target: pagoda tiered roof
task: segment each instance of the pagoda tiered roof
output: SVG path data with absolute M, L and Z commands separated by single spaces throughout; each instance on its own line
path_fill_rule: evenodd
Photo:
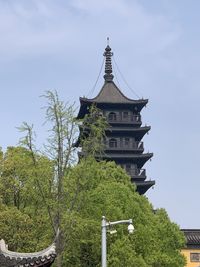
M 91 99 L 85 98 L 80 97 L 80 101 L 83 102 L 88 102 L 103 103 L 124 104 L 141 104 L 145 105 L 149 102 L 148 101 L 147 99 L 141 99 L 137 100 L 131 99 L 125 96 L 113 81 L 111 82 L 105 82 L 102 88 L 97 96 Z
M 114 135 L 120 133 L 131 135 L 134 134 L 135 138 L 137 138 L 137 140 L 141 140 L 146 133 L 148 133 L 151 128 L 150 126 L 134 127 L 128 127 L 116 126 L 114 127 L 108 127 L 108 130 L 107 128 L 106 132 L 109 136 L 109 133 L 113 135 L 114 133 Z
M 127 160 L 131 163 L 136 163 L 138 167 L 138 168 L 142 168 L 145 163 L 150 159 L 153 157 L 153 153 L 146 153 L 140 154 L 130 153 L 124 153 L 123 155 L 120 153 L 108 153 L 110 154 L 106 154 L 102 155 L 102 158 L 105 159 L 109 160 L 111 159 L 115 161 L 116 163 L 119 162 L 127 162 Z
M 140 99 L 136 100 L 126 97 L 116 85 L 113 81 L 109 82 L 105 82 L 102 88 L 97 96 L 91 99 L 83 97 L 80 97 L 80 104 L 81 104 L 79 112 L 77 118 L 80 119 L 84 117 L 84 116 L 88 111 L 88 106 L 89 106 L 94 103 L 96 104 L 103 105 L 116 106 L 117 104 L 117 107 L 122 106 L 134 106 L 140 112 L 143 107 L 148 103 L 148 99 Z
M 142 182 L 134 181 L 134 182 L 136 185 L 138 193 L 141 195 L 145 194 L 148 189 L 155 185 L 155 181 L 148 180 L 150 181 L 140 181 Z

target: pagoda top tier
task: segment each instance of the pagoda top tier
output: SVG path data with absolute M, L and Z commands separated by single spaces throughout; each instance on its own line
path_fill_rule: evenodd
M 113 81 L 108 83 L 106 80 L 102 88 L 97 96 L 91 99 L 83 97 L 80 97 L 80 107 L 79 112 L 77 118 L 83 118 L 86 113 L 88 113 L 88 107 L 93 104 L 97 104 L 97 106 L 117 106 L 118 108 L 121 106 L 125 107 L 124 106 L 133 108 L 139 112 L 141 111 L 144 106 L 148 103 L 148 99 L 139 99 L 137 100 L 131 99 L 125 96 L 121 91 L 115 84 Z
M 86 102 L 105 103 L 124 104 L 142 104 L 146 105 L 148 102 L 148 100 L 146 99 L 141 99 L 137 100 L 131 99 L 125 96 L 121 91 L 112 80 L 112 82 L 107 82 L 105 79 L 105 82 L 102 88 L 97 96 L 91 99 L 79 97 L 81 102 Z
M 80 97 L 80 102 L 81 106 L 79 111 L 78 118 L 82 118 L 86 111 L 86 106 L 90 106 L 92 104 L 107 105 L 134 106 L 135 110 L 139 111 L 140 112 L 143 107 L 148 103 L 148 99 L 132 99 L 125 96 L 117 86 L 114 82 L 113 79 L 114 77 L 112 73 L 112 58 L 113 54 L 111 49 L 109 45 L 108 44 L 103 55 L 105 56 L 105 70 L 104 79 L 105 81 L 103 86 L 97 96 L 93 98 Z

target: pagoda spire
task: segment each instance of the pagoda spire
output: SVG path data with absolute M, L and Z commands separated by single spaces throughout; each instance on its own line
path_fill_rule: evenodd
M 105 59 L 105 73 L 104 78 L 106 82 L 110 82 L 112 81 L 114 77 L 112 73 L 112 64 L 111 57 L 113 56 L 113 52 L 111 52 L 111 49 L 109 45 L 109 38 L 107 38 L 107 48 L 106 46 L 105 51 L 103 55 L 104 55 Z

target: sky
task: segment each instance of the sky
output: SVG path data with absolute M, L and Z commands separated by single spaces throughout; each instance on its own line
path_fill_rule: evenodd
M 40 148 L 48 135 L 43 124 L 45 120 L 44 108 L 45 100 L 42 96 L 48 90 L 57 90 L 60 98 L 69 103 L 75 102 L 78 109 L 80 96 L 94 97 L 99 91 L 104 82 L 102 72 L 95 88 L 94 85 L 100 71 L 107 37 L 110 37 L 110 45 L 114 53 L 114 58 L 120 70 L 120 73 L 113 61 L 115 81 L 125 95 L 136 100 L 138 96 L 149 99 L 148 105 L 142 112 L 143 125 L 148 125 L 152 127 L 149 135 L 144 137 L 145 151 L 154 152 L 153 160 L 145 165 L 148 178 L 156 181 L 154 188 L 149 190 L 146 195 L 155 208 L 165 207 L 172 221 L 176 222 L 181 228 L 200 228 L 200 213 L 197 208 L 200 183 L 200 176 L 198 167 L 200 163 L 200 144 L 199 140 L 200 132 L 199 116 L 200 112 L 199 100 L 200 96 L 200 33 L 199 29 L 200 21 L 200 1 L 196 0 L 189 1 L 184 0 L 58 0 L 0 0 L 0 122 L 1 126 L 0 137 L 0 145 L 5 152 L 7 146 L 16 146 L 21 135 L 16 127 L 20 126 L 23 121 L 33 124 L 37 135 L 37 143 Z

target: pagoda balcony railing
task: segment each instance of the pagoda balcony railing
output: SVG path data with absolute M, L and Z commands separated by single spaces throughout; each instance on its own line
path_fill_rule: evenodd
M 117 123 L 115 124 L 119 123 L 123 123 L 121 124 L 125 123 L 123 124 L 132 123 L 140 124 L 142 123 L 141 120 L 141 116 L 139 115 L 129 115 L 125 117 L 121 116 L 117 114 L 116 115 L 111 117 L 112 116 L 107 116 L 107 121 L 110 123 L 114 123 L 112 124 Z
M 127 170 L 126 168 L 127 173 L 134 179 L 145 179 L 146 177 L 146 170 L 144 169 L 139 170 L 137 169 L 131 169 Z
M 104 142 L 105 148 L 107 150 L 125 150 L 129 151 L 134 150 L 139 150 L 143 151 L 144 149 L 144 147 L 143 142 L 135 142 L 127 144 L 127 145 L 123 143 L 109 142 Z

